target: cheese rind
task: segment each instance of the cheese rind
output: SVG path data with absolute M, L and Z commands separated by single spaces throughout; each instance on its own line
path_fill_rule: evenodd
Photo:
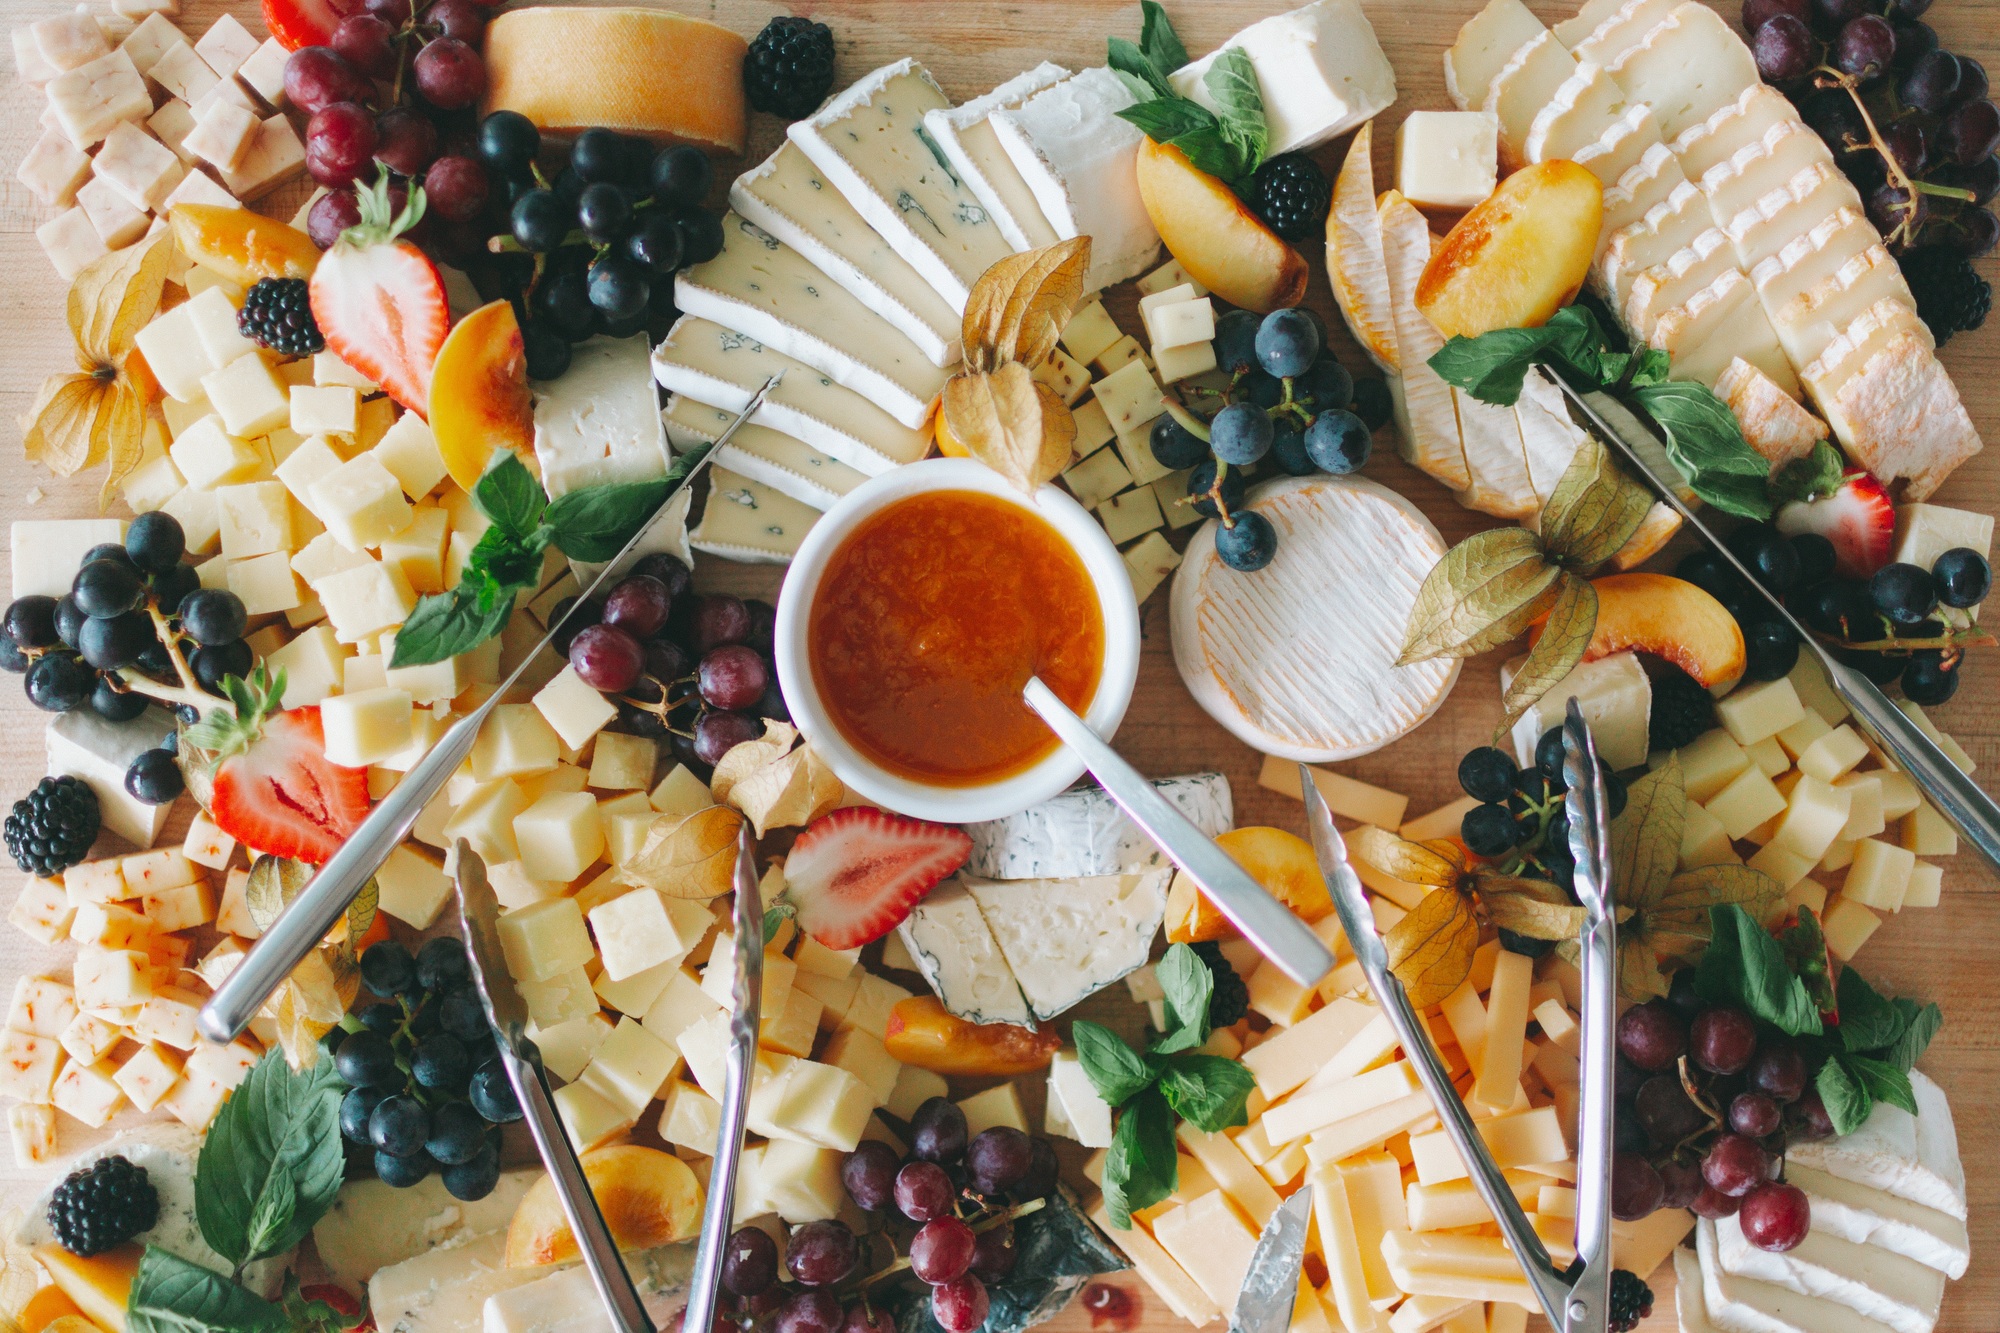
M 1920 1113 L 1915 1116 L 1879 1100 L 1862 1128 L 1840 1138 L 1793 1146 L 1790 1158 L 1819 1171 L 1940 1211 L 1962 1222 L 1967 1216 L 1964 1169 L 1960 1160 L 1950 1107 L 1941 1087 L 1919 1071 L 1909 1073 Z
M 1019 171 L 1007 156 L 988 119 L 993 111 L 1019 104 L 1041 90 L 1070 77 L 1071 71 L 1050 62 L 1044 62 L 1006 81 L 987 94 L 955 108 L 937 108 L 924 115 L 925 130 L 965 185 L 978 197 L 1015 251 L 1025 251 L 1053 244 L 1058 238 Z
M 1165 916 L 1170 869 L 1162 868 L 1141 873 L 1065 880 L 991 881 L 969 876 L 960 877 L 994 938 L 1035 1018 L 1051 1019 L 1146 963 L 1151 939 Z
M 1168 858 L 1102 788 L 1084 787 L 1065 792 L 1013 816 L 964 826 L 973 846 L 965 870 L 991 880 L 1061 879 L 1126 874 L 1170 865 Z M 1210 838 L 1233 828 L 1233 798 L 1227 778 L 1217 772 L 1154 780 L 1153 787 Z
M 1218 50 L 1239 49 L 1248 58 L 1262 93 L 1271 156 L 1313 148 L 1351 129 L 1389 107 L 1396 99 L 1395 74 L 1358 0 L 1319 0 L 1315 3 L 1256 22 L 1225 41 Z M 1217 108 L 1206 78 L 1217 57 L 1213 53 L 1168 75 L 1173 90 L 1213 111 Z

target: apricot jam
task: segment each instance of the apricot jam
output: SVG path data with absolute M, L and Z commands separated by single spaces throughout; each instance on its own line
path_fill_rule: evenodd
M 904 778 L 945 786 L 972 786 L 1005 778 L 1029 768 L 1055 749 L 1058 741 L 1020 698 L 1027 679 L 1038 675 L 1070 708 L 1082 713 L 1095 693 L 1103 665 L 1104 619 L 1097 592 L 1080 557 L 1049 522 L 1015 503 L 974 491 L 950 490 L 917 494 L 888 506 L 862 522 L 831 555 L 807 619 L 807 654 L 818 695 L 841 734 L 871 761 Z

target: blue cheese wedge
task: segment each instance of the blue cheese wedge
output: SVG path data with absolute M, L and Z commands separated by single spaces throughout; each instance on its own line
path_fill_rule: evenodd
M 734 212 L 723 217 L 723 250 L 708 262 L 683 269 L 676 275 L 676 304 L 680 309 L 746 335 L 811 366 L 875 402 L 907 428 L 922 427 L 947 375 L 913 342 L 809 262 L 804 256 Z
M 926 68 L 907 57 L 869 73 L 808 118 L 793 123 L 787 133 L 866 220 L 956 310 L 963 311 L 973 285 L 989 267 L 1014 249 L 978 197 L 949 170 L 925 135 L 923 122 L 927 112 L 949 108 L 950 102 Z
M 688 537 L 693 548 L 734 560 L 755 563 L 788 563 L 821 512 L 760 482 L 715 466 L 710 471 L 710 489 L 701 521 Z
M 658 479 L 665 474 L 669 457 L 644 336 L 621 339 L 597 337 L 576 346 L 570 369 L 560 379 L 540 385 L 534 403 L 535 451 L 545 489 L 552 499 L 580 487 Z
M 1055 244 L 1058 237 L 1019 172 L 1002 147 L 987 118 L 995 111 L 1018 105 L 1032 95 L 1069 77 L 1072 71 L 1051 62 L 1043 62 L 960 107 L 931 109 L 924 117 L 924 130 L 961 180 L 974 192 L 1008 241 L 1019 252 Z
M 746 422 L 718 452 L 715 464 L 765 484 L 785 495 L 823 512 L 867 479 L 864 474 L 812 449 L 797 438 L 766 426 Z M 703 440 L 715 441 L 734 419 L 735 413 L 701 403 L 682 395 L 674 395 L 664 416 L 669 428 Z
M 910 915 L 896 929 L 918 970 L 949 1012 L 972 1023 L 1008 1023 L 1033 1028 L 1034 1016 L 995 937 L 983 918 L 978 902 L 956 878 L 941 884 L 913 908 Z
M 1010 968 L 1035 1018 L 1052 1019 L 1146 963 L 1152 940 L 1165 916 L 1168 886 L 1175 871 L 1169 866 L 1137 874 L 1054 880 L 1000 881 L 960 876 Z
M 1127 874 L 1170 866 L 1169 859 L 1105 792 L 1095 786 L 1072 789 L 1007 818 L 965 825 L 973 846 L 966 867 L 970 873 L 992 880 L 1026 880 Z M 1232 791 L 1225 775 L 1210 772 L 1155 780 L 1152 785 L 1207 836 L 1216 837 L 1234 827 Z
M 375 1273 L 450 1242 L 505 1228 L 521 1198 L 544 1173 L 537 1167 L 502 1172 L 494 1190 L 482 1200 L 463 1202 L 447 1193 L 440 1177 L 433 1174 L 409 1189 L 394 1189 L 371 1176 L 352 1179 L 343 1184 L 333 1205 L 313 1229 L 315 1249 L 334 1280 L 351 1292 L 359 1293 Z
M 947 367 L 959 359 L 960 321 L 958 314 L 829 182 L 798 145 L 788 140 L 761 164 L 734 180 L 729 191 L 729 203 L 738 213 L 798 251 L 870 309 L 912 339 L 935 365 Z

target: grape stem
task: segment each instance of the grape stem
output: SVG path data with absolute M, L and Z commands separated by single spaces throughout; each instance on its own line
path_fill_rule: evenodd
M 163 684 L 130 667 L 120 668 L 114 673 L 123 691 L 139 694 L 167 703 L 190 705 L 205 713 L 227 705 L 227 701 L 203 690 L 181 651 L 167 619 L 150 600 L 146 609 L 159 640 L 181 682 L 179 687 Z
M 1927 194 L 1970 202 L 1975 197 L 1971 191 L 1917 180 L 1908 174 L 1886 143 L 1874 118 L 1860 92 L 1860 82 L 1856 77 L 1831 66 L 1822 65 L 1813 70 L 1813 85 L 1820 89 L 1839 87 L 1847 92 L 1868 132 L 1869 144 L 1881 159 L 1890 184 L 1904 193 L 1905 199 L 1894 207 L 1901 218 L 1884 239 L 1891 246 L 1909 247 L 1915 245 L 1915 223 L 1918 211 L 1918 194 Z M 1844 138 L 1850 152 L 1859 147 Z

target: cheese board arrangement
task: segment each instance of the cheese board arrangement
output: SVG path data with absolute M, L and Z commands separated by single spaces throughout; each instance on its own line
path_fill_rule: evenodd
M 1957 921 L 2000 856 L 2000 806 L 1977 785 L 1994 518 L 1978 495 L 1980 386 L 1945 368 L 1987 316 L 2000 126 L 1980 60 L 1944 44 L 1924 2 L 1588 0 L 1574 13 L 1465 0 L 1435 32 L 1349 0 L 1183 12 L 1149 0 L 1067 16 L 954 78 L 945 37 L 883 40 L 857 16 L 448 0 L 90 0 L 13 26 L 22 187 L 75 353 L 21 416 L 26 458 L 76 516 L 15 508 L 0 656 L 43 740 L 8 797 L 9 897 L 0 1078 L 14 1166 L 0 1211 L 0 1331 L 623 1332 L 700 1323 L 747 1333 L 1015 1333 L 1041 1323 L 1332 1333 L 1515 1333 L 1542 1316 L 1582 1333 L 1918 1333 L 1983 1326 L 1981 1124 L 1932 1039 L 1988 1016 L 1968 983 L 1892 952 L 1923 916 Z

